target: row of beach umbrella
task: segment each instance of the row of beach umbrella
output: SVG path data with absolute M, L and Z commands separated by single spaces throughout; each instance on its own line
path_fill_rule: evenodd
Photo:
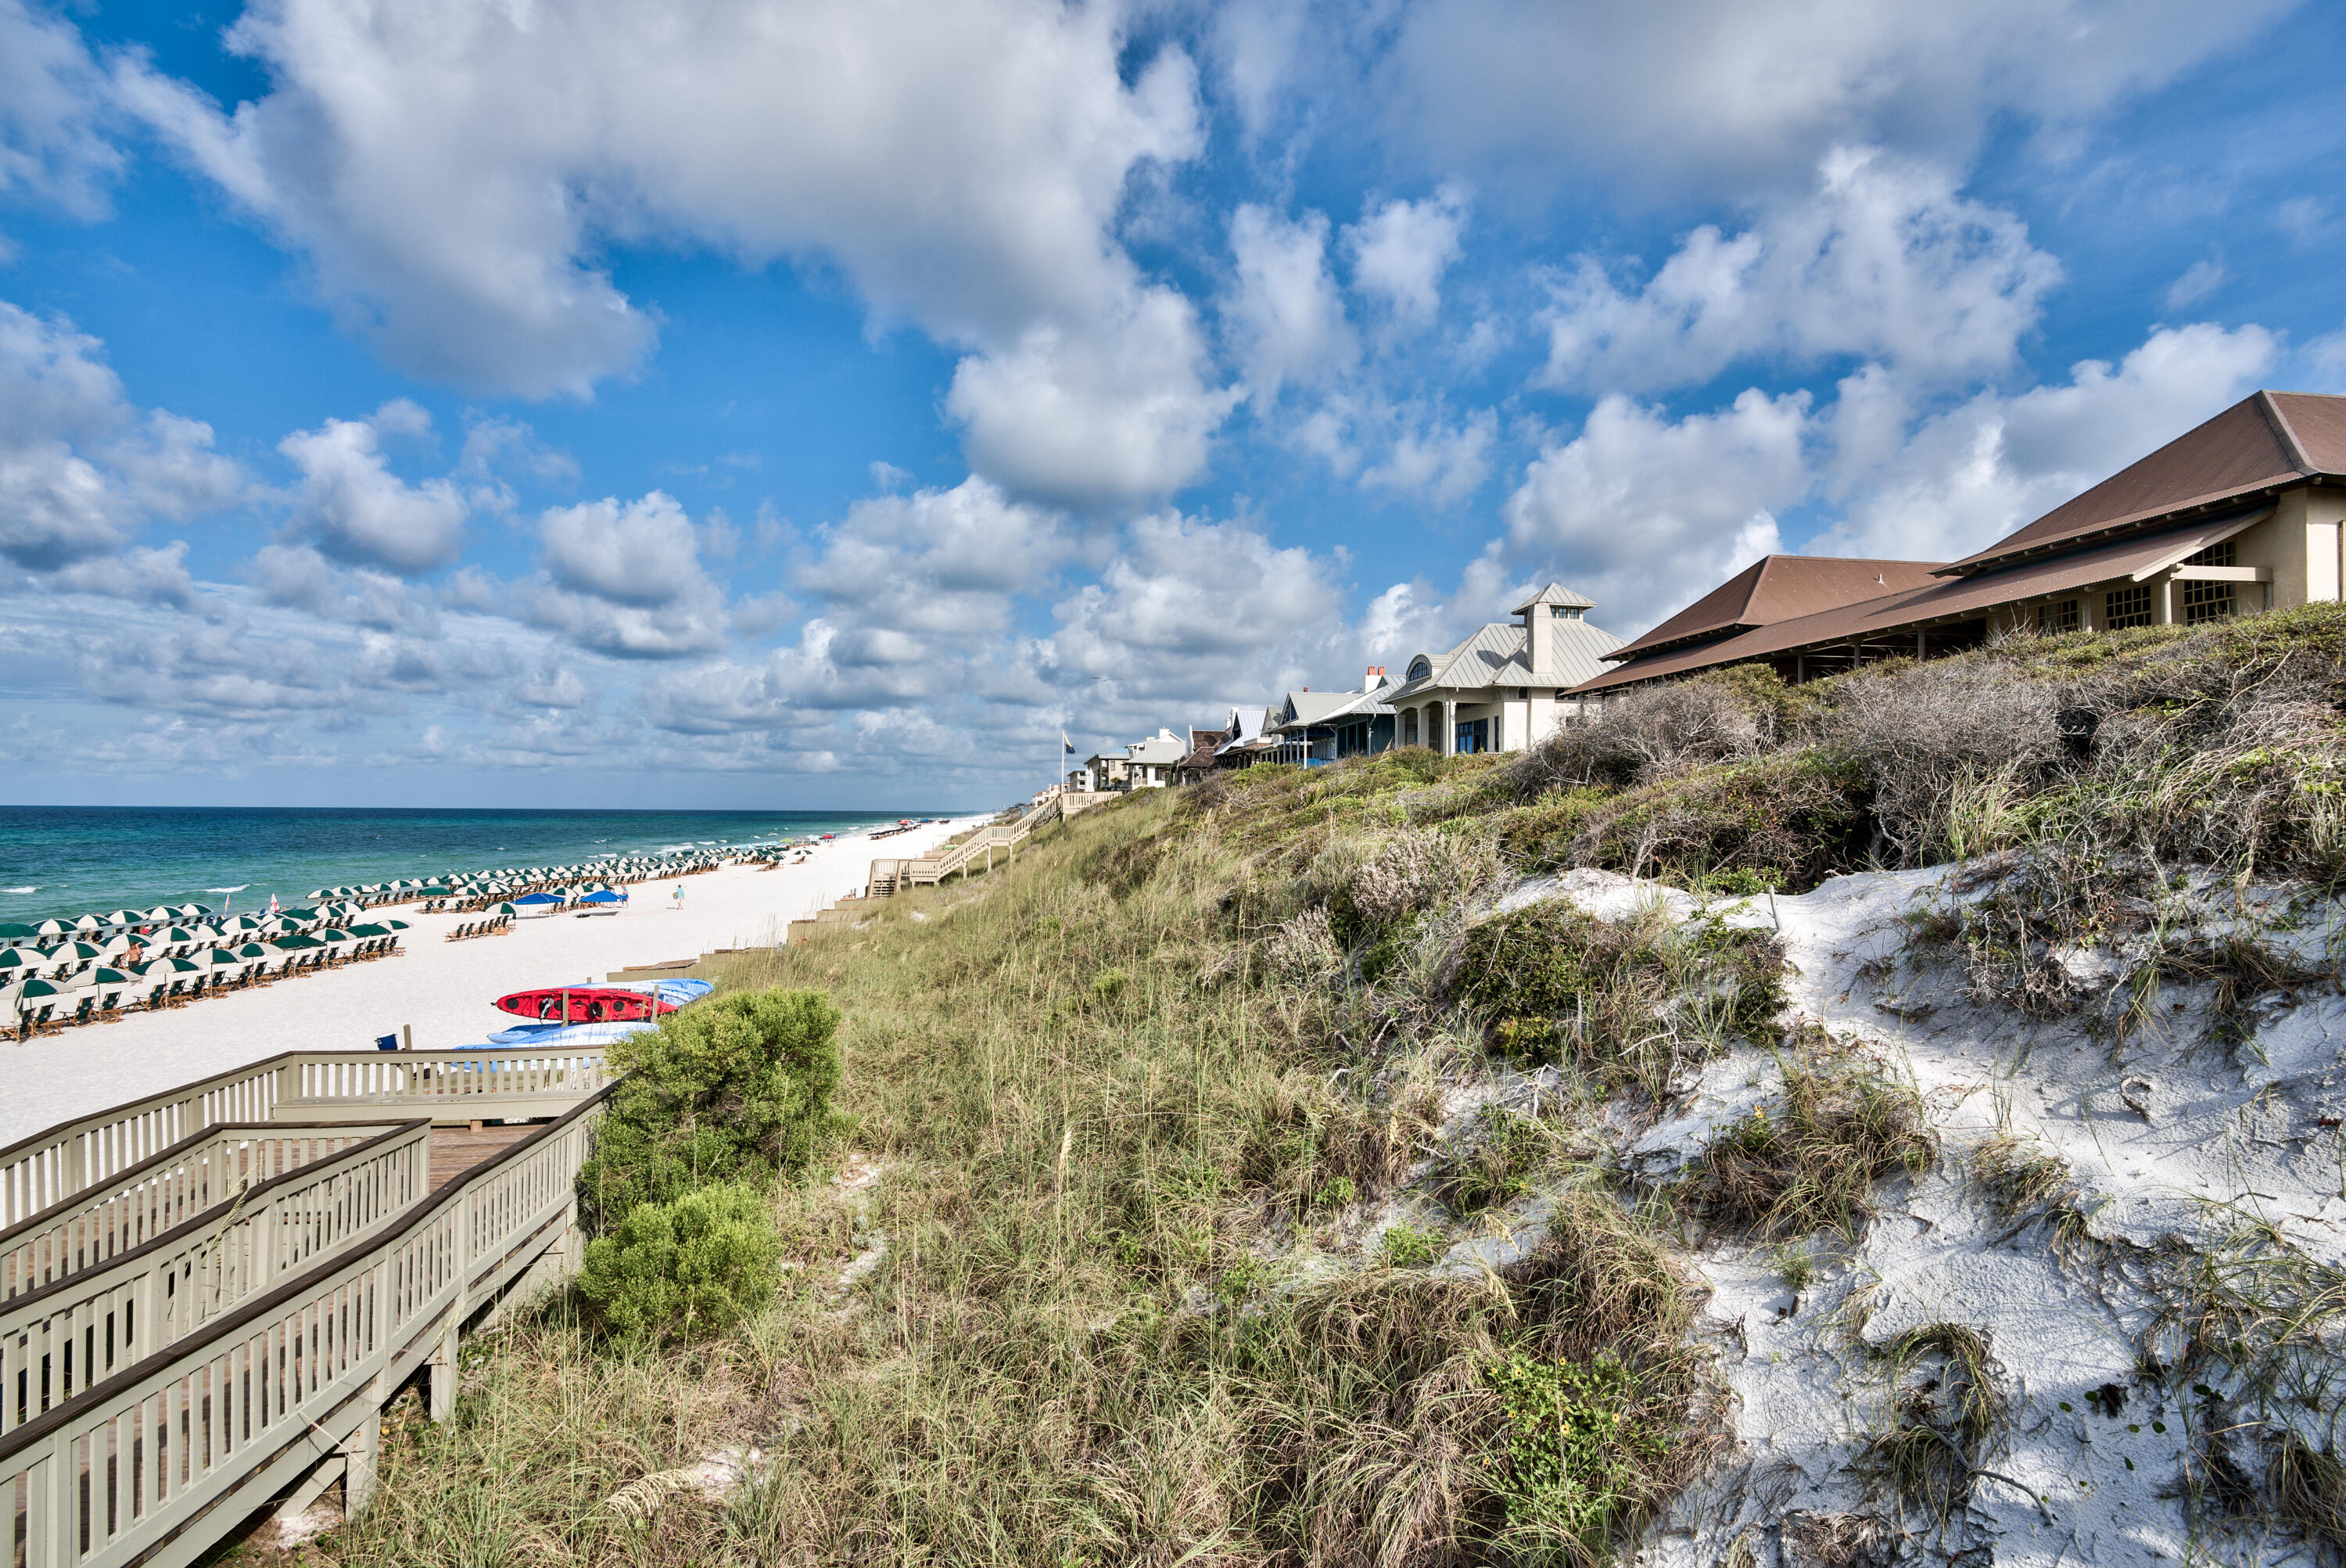
M 112 1015 L 127 1006 L 156 1007 L 217 993 L 251 981 L 309 972 L 348 959 L 382 955 L 393 950 L 408 922 L 393 920 L 340 926 L 279 921 L 275 932 L 233 932 L 219 926 L 172 927 L 141 935 L 117 934 L 102 942 L 74 941 L 0 948 L 0 1009 L 13 1015 L 19 1030 Z

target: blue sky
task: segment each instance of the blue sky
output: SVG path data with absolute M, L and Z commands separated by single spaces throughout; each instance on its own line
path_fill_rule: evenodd
M 2259 385 L 2346 391 L 2346 130 L 2320 91 L 2281 67 L 2346 46 L 2339 7 L 2046 0 L 1595 5 L 1561 0 L 1073 5 L 1012 0 L 643 5 L 613 0 L 50 6 L 0 0 L 0 714 L 12 801 L 806 807 L 989 803 L 1039 784 L 1064 728 L 1086 749 L 1444 646 L 1553 576 L 1596 598 L 1597 624 L 1633 636 L 1767 549 L 1945 560 L 1994 539 Z

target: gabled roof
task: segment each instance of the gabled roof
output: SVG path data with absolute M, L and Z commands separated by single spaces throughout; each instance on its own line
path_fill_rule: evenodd
M 1769 555 L 1648 632 L 1603 656 L 1607 661 L 1621 662 L 1679 645 L 1715 638 L 1927 585 L 1941 567 L 1941 563 Z
M 1403 702 L 1425 691 L 1516 686 L 1568 687 L 1586 680 L 1604 670 L 1603 657 L 1620 646 L 1622 639 L 1584 620 L 1559 618 L 1551 623 L 1552 669 L 1531 671 L 1526 659 L 1527 627 L 1518 623 L 1491 622 L 1446 652 L 1428 658 L 1428 674 L 1381 690 L 1378 698 L 1389 706 Z
M 1274 710 L 1270 724 L 1318 722 L 1359 699 L 1362 693 L 1343 691 L 1318 692 L 1298 690 L 1288 693 L 1283 702 Z M 1291 719 L 1284 717 L 1290 713 L 1293 714 Z
M 2024 562 L 1958 578 L 1935 578 L 1927 585 L 1765 626 L 1722 640 L 1679 644 L 1628 661 L 1576 687 L 1575 696 L 1735 663 L 1783 657 L 1806 648 L 1841 649 L 1871 638 L 1904 636 L 1933 624 L 1962 621 L 2013 602 L 2056 597 L 2119 577 L 2142 581 L 2270 514 L 2270 505 L 2256 512 L 2200 520 L 2149 534 L 2126 535 L 2055 557 Z
M 1129 759 L 1136 764 L 1165 765 L 1179 762 L 1189 749 L 1184 742 L 1168 735 L 1161 734 L 1135 743 L 1128 748 Z
M 2318 477 L 2346 478 L 2346 397 L 2259 391 L 1981 552 L 1941 570 L 1953 575 L 2085 544 L 2096 538 L 2158 526 L 2196 512 L 2252 504 L 2272 491 Z

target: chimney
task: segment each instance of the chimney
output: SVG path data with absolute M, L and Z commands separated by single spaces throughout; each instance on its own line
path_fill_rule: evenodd
M 1527 638 L 1526 654 L 1530 668 L 1535 672 L 1545 673 L 1554 669 L 1554 624 L 1552 608 L 1545 602 L 1536 599 L 1524 607 Z
M 1372 666 L 1366 669 L 1362 689 L 1364 693 L 1373 692 L 1383 684 L 1383 667 Z

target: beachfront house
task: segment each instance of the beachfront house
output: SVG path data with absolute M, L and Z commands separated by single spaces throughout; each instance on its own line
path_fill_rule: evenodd
M 1271 760 L 1315 767 L 1348 756 L 1386 750 L 1394 744 L 1393 710 L 1383 697 L 1391 684 L 1383 666 L 1368 667 L 1362 687 L 1350 691 L 1314 691 L 1307 687 L 1290 692 L 1270 710 L 1264 731 L 1274 740 Z
M 1216 754 L 1221 746 L 1231 738 L 1230 730 L 1191 726 L 1188 731 L 1188 751 L 1174 769 L 1174 783 L 1178 784 L 1193 783 L 1216 769 Z
M 1375 700 L 1390 712 L 1396 745 L 1431 747 L 1446 753 L 1520 750 L 1542 738 L 1579 711 L 1571 689 L 1603 671 L 1602 658 L 1622 641 L 1586 619 L 1595 602 L 1552 582 L 1515 609 L 1516 621 L 1487 624 L 1459 644 L 1440 654 L 1419 654 L 1411 661 L 1400 686 L 1380 687 Z
M 1955 562 L 1830 562 L 1795 556 L 1768 556 L 1637 639 L 1607 653 L 1614 668 L 1584 681 L 1572 695 L 1587 701 L 1631 686 L 1737 664 L 1764 664 L 1795 683 L 1895 657 L 1926 657 L 1977 647 L 1997 632 L 2059 633 L 2194 623 L 2341 598 L 2346 516 L 2346 397 L 2260 391 L 1984 550 Z
M 1174 782 L 1174 769 L 1188 754 L 1189 747 L 1168 729 L 1161 728 L 1156 735 L 1117 750 L 1095 754 L 1086 763 L 1093 790 L 1127 790 L 1134 789 L 1165 787 Z

